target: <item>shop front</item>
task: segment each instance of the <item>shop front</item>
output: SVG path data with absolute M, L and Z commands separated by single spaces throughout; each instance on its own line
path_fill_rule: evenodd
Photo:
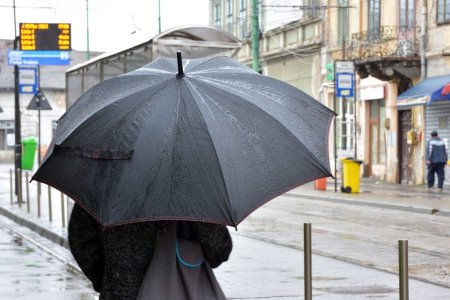
M 397 97 L 397 107 L 399 111 L 399 156 L 401 172 L 400 182 L 408 175 L 406 172 L 411 172 L 410 177 L 413 184 L 424 184 L 426 175 L 425 151 L 426 143 L 429 138 L 432 131 L 437 130 L 441 138 L 448 143 L 450 139 L 450 88 L 445 89 L 450 83 L 450 75 L 429 77 Z

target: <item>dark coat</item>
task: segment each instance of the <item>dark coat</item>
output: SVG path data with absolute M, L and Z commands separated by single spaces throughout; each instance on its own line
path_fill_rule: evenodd
M 447 147 L 447 146 L 444 141 L 440 138 L 436 136 L 437 137 L 433 137 L 427 142 L 426 151 L 426 160 L 431 162 L 429 163 L 446 163 L 448 158 Z
M 143 279 L 151 261 L 156 242 L 157 232 L 166 222 L 161 221 L 127 224 L 104 229 L 99 226 L 95 219 L 79 206 L 75 204 L 69 223 L 69 243 L 72 254 L 83 272 L 92 283 L 95 290 L 100 293 L 100 299 L 117 300 L 136 299 Z M 227 261 L 232 249 L 232 239 L 225 225 L 191 222 L 178 222 L 178 235 L 182 237 L 199 241 L 202 246 L 205 257 L 213 268 L 218 267 L 222 262 Z

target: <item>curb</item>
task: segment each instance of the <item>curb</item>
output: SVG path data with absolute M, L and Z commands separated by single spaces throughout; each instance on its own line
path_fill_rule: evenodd
M 18 225 L 23 226 L 33 231 L 52 242 L 69 250 L 69 245 L 67 239 L 64 237 L 43 226 L 38 225 L 37 223 L 24 218 L 24 217 L 20 216 L 9 210 L 2 207 L 0 207 L 0 214 L 8 218 L 18 224 Z
M 342 204 L 351 205 L 367 206 L 388 209 L 404 211 L 425 214 L 437 214 L 437 215 L 450 217 L 450 210 L 443 209 L 439 209 L 436 212 L 436 208 L 430 208 L 415 206 L 393 204 L 391 203 L 375 203 L 370 201 L 360 200 L 354 200 L 346 198 L 342 198 L 330 196 L 321 196 L 308 193 L 303 193 L 299 192 L 293 193 L 288 192 L 282 196 L 294 198 L 308 198 L 316 200 L 324 201 Z

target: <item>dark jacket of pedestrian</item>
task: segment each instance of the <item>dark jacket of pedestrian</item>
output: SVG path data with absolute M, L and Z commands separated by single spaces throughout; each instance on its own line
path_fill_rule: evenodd
M 69 243 L 72 254 L 83 272 L 92 283 L 95 290 L 100 293 L 100 300 L 135 300 L 146 272 L 149 267 L 155 247 L 158 230 L 167 222 L 160 221 L 126 224 L 103 229 L 92 216 L 79 206 L 75 204 L 69 223 Z M 217 267 L 223 262 L 227 261 L 232 249 L 232 242 L 231 237 L 226 226 L 208 223 L 188 222 L 178 222 L 178 228 L 177 235 L 200 242 L 205 257 L 213 268 Z
M 432 136 L 427 143 L 426 152 L 426 160 L 430 162 L 431 163 L 444 163 L 446 162 L 448 158 L 447 151 L 447 146 L 443 140 L 439 137 L 437 135 L 432 135 Z

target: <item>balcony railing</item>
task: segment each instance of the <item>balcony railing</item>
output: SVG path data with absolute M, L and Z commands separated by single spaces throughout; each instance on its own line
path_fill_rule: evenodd
M 346 49 L 346 59 L 362 60 L 370 58 L 394 58 L 401 59 L 414 57 L 418 57 L 420 48 L 420 27 L 409 27 L 383 26 L 372 30 L 356 33 L 352 35 L 349 45 Z

